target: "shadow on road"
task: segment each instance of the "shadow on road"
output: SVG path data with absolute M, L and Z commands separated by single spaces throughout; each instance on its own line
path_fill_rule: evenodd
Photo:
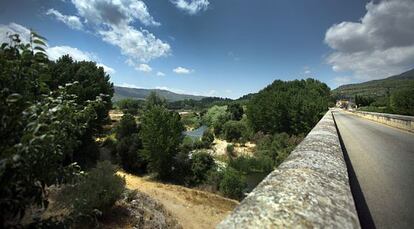
M 342 139 L 338 128 L 335 119 L 334 114 L 332 111 L 333 121 L 334 119 L 336 129 L 339 137 L 340 143 L 344 156 L 348 172 L 349 179 L 351 191 L 353 196 L 361 227 L 362 228 L 376 228 L 374 223 L 369 209 L 357 178 L 352 165 L 349 158 L 348 154 Z

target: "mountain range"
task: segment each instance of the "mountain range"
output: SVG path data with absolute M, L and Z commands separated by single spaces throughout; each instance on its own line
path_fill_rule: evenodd
M 400 90 L 411 87 L 414 87 L 414 69 L 413 69 L 406 72 L 383 79 L 378 80 L 374 80 L 356 84 L 343 85 L 337 88 L 332 91 L 333 95 L 342 98 L 353 98 L 355 95 L 371 97 L 375 98 L 382 97 L 396 90 Z
M 198 101 L 204 98 L 205 98 L 205 96 L 201 96 L 184 94 L 175 93 L 167 90 L 159 89 L 151 89 L 133 88 L 117 86 L 114 86 L 114 91 L 115 89 L 114 95 L 112 101 L 116 102 L 120 100 L 130 98 L 130 99 L 143 100 L 152 92 L 156 92 L 159 96 L 164 97 L 167 101 L 172 102 L 189 99 L 192 99 Z

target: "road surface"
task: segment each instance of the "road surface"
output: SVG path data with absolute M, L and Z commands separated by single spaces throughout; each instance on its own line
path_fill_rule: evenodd
M 414 134 L 371 121 L 342 111 L 333 111 L 334 117 L 336 122 L 351 164 L 368 208 L 373 222 L 377 228 L 414 228 Z M 356 201 L 358 206 L 358 197 Z

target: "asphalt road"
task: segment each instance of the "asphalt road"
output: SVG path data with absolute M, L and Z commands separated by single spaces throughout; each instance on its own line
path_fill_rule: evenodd
M 365 119 L 342 111 L 334 111 L 333 114 L 352 166 L 373 222 L 377 228 L 414 228 L 414 134 L 407 132 Z

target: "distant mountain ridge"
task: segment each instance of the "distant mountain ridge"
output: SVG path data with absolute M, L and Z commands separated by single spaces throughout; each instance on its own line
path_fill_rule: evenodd
M 167 90 L 159 89 L 151 89 L 133 88 L 117 86 L 114 86 L 114 95 L 112 100 L 115 102 L 124 99 L 131 98 L 129 99 L 143 100 L 153 91 L 157 93 L 160 96 L 164 97 L 167 101 L 172 102 L 189 99 L 197 100 L 197 101 L 207 97 L 203 96 L 202 96 L 183 94 L 175 93 Z
M 392 93 L 396 89 L 400 90 L 406 88 L 414 86 L 414 69 L 408 71 L 398 75 L 391 76 L 387 78 L 378 80 L 374 80 L 356 84 L 343 85 L 333 90 L 332 93 L 337 96 L 343 98 L 352 98 L 356 95 L 374 97 L 380 97 L 384 96 L 388 93 Z

